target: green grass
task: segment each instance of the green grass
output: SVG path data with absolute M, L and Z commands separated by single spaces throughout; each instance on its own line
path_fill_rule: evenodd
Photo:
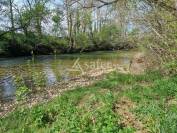
M 123 125 L 121 121 L 121 117 L 118 112 L 115 111 L 114 108 L 115 103 L 122 97 L 126 97 L 135 103 L 136 107 L 134 110 L 130 109 L 135 116 L 139 119 L 150 132 L 155 133 L 159 132 L 162 133 L 176 133 L 177 129 L 177 105 L 174 103 L 170 103 L 170 101 L 177 101 L 177 77 L 164 77 L 158 72 L 148 72 L 147 74 L 135 76 L 127 74 L 120 74 L 115 72 L 108 75 L 106 79 L 98 82 L 92 86 L 76 88 L 75 90 L 69 91 L 64 93 L 60 96 L 51 101 L 46 104 L 41 104 L 34 107 L 30 109 L 26 108 L 19 108 L 15 111 L 4 118 L 0 118 L 0 132 L 19 133 L 23 132 L 27 133 L 31 133 L 35 132 L 40 133 L 53 133 L 57 132 L 68 133 L 90 132 L 99 133 L 134 133 L 136 129 L 128 125 Z

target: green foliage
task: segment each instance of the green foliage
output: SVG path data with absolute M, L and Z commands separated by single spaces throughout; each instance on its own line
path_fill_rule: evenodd
M 63 49 L 68 47 L 68 40 L 64 38 L 60 38 L 51 36 L 45 36 L 41 39 L 41 43 L 47 45 L 48 45 L 57 49 L 63 48 Z
M 59 17 L 61 16 L 56 16 L 58 15 L 52 17 L 53 22 L 58 23 L 59 23 L 61 18 Z
M 50 54 L 52 53 L 48 51 L 44 51 L 46 50 L 46 48 L 51 50 L 49 51 L 56 50 L 57 53 L 64 53 L 68 52 L 69 46 L 69 38 L 63 35 L 63 37 L 56 37 L 61 36 L 61 32 L 57 30 L 61 28 L 60 25 L 56 25 L 55 29 L 57 32 L 56 31 L 56 36 L 48 35 L 42 35 L 40 25 L 36 25 L 37 33 L 29 31 L 28 30 L 26 34 L 19 33 L 15 33 L 15 40 L 13 40 L 13 45 L 12 42 L 12 38 L 10 33 L 3 36 L 1 42 L 0 40 L 1 53 L 4 54 L 14 56 L 31 55 L 31 51 L 36 51 L 35 54 Z M 86 50 L 87 51 L 109 50 L 121 48 L 123 48 L 123 46 L 127 47 L 127 44 L 122 43 L 120 38 L 120 29 L 115 26 L 116 25 L 106 26 L 106 25 L 102 27 L 100 31 L 97 31 L 93 32 L 93 34 L 85 32 L 79 32 L 75 33 L 75 36 L 73 36 L 74 47 L 73 51 L 78 52 Z M 28 13 L 29 12 L 24 12 L 24 15 L 23 12 L 21 18 L 18 19 L 25 19 L 24 22 L 29 21 L 28 19 L 31 17 Z M 56 21 L 57 24 L 61 20 L 58 20 L 60 16 L 54 16 L 53 21 Z M 35 16 L 36 21 L 41 21 L 41 17 L 42 16 L 38 17 L 38 13 L 36 17 Z M 39 45 L 45 48 L 39 48 L 43 50 L 42 51 L 36 48 L 39 46 Z M 42 9 L 35 9 L 38 10 L 44 10 Z M 43 7 L 38 7 L 41 8 Z
M 0 55 L 6 54 L 5 53 L 7 49 L 6 50 L 6 45 L 8 45 L 8 42 L 3 40 L 1 40 L 0 43 Z
M 41 72 L 33 71 L 32 74 L 32 79 L 34 83 L 35 87 L 44 87 L 46 84 L 45 76 L 43 72 Z
M 34 36 L 29 36 L 30 38 L 26 38 L 23 34 L 17 33 L 19 34 L 15 34 L 16 37 L 14 41 L 13 42 L 12 44 L 12 39 L 10 35 L 11 34 L 7 34 L 1 39 L 0 46 L 3 53 L 4 51 L 4 55 L 19 56 L 26 55 L 30 55 L 30 53 L 33 47 L 33 45 L 36 41 L 35 37 Z M 33 38 L 31 39 L 30 39 L 31 37 Z M 28 41 L 29 40 L 31 41 Z
M 173 60 L 165 64 L 165 69 L 168 70 L 168 74 L 175 75 L 177 72 L 177 61 L 175 60 Z
M 177 78 L 176 76 L 167 78 L 156 76 L 156 78 L 151 78 L 154 80 L 150 81 L 154 84 L 153 85 L 148 87 L 140 86 L 135 86 L 130 90 L 123 93 L 137 103 L 137 107 L 134 111 L 139 119 L 145 123 L 146 127 L 152 132 L 154 133 L 159 132 L 163 132 L 176 133 L 177 128 L 176 123 L 177 119 L 176 114 L 177 116 L 177 109 L 175 104 L 177 92 Z
M 17 89 L 16 90 L 16 99 L 19 101 L 25 99 L 27 94 L 31 91 L 25 84 L 23 79 L 22 76 L 18 76 L 20 77 L 16 77 L 15 80 L 15 84 Z
M 113 72 L 107 76 L 107 77 L 104 81 L 104 82 L 101 81 L 96 83 L 96 85 L 100 86 L 104 88 L 116 88 L 117 86 L 124 85 L 136 85 L 136 83 L 147 82 L 147 83 L 152 82 L 158 79 L 161 79 L 162 78 L 162 74 L 161 73 L 157 71 L 152 71 L 154 72 L 147 72 L 147 74 L 143 75 L 136 75 L 136 76 L 129 74 L 122 74 L 114 72 Z
M 160 72 L 148 72 L 147 74 L 134 76 L 132 75 L 115 73 L 115 72 L 108 75 L 106 79 L 88 87 L 83 87 L 70 91 L 64 93 L 60 96 L 51 101 L 46 104 L 38 105 L 29 110 L 28 108 L 20 108 L 6 117 L 0 119 L 0 129 L 3 133 L 4 131 L 9 132 L 78 132 L 102 132 L 133 133 L 137 130 L 130 126 L 122 126 L 120 117 L 118 113 L 114 111 L 115 102 L 122 97 L 127 97 L 131 100 L 136 104 L 136 108 L 131 109 L 132 113 L 137 116 L 138 120 L 142 121 L 147 129 L 154 133 L 159 132 L 165 132 L 175 133 L 177 129 L 176 123 L 177 121 L 177 109 L 175 103 L 173 105 L 169 100 L 168 102 L 169 96 L 173 101 L 177 100 L 177 91 L 176 93 L 177 85 L 177 77 L 175 76 L 166 78 L 161 76 Z M 116 91 L 114 90 L 122 86 L 123 84 L 124 88 L 126 85 L 130 88 L 125 89 L 122 91 Z M 146 87 L 145 83 L 149 83 Z
M 40 131 L 45 132 L 101 132 L 118 132 L 122 128 L 118 121 L 119 117 L 112 110 L 113 102 L 115 97 L 109 92 L 105 93 L 105 95 L 101 94 L 98 89 L 94 88 L 88 88 L 84 91 L 85 88 L 80 88 L 77 90 L 73 91 L 63 94 L 62 96 L 57 98 L 46 106 L 44 105 L 40 105 L 36 107 L 31 110 L 20 110 L 16 112 L 12 115 L 19 119 L 22 123 L 26 123 L 15 129 L 18 123 L 14 123 L 14 125 L 9 128 L 8 132 L 13 131 L 36 132 Z M 83 105 L 80 103 L 83 99 L 87 100 L 87 106 Z M 7 130 L 5 123 L 0 123 L 4 125 L 2 131 Z M 90 96 L 95 95 L 90 99 L 86 99 L 83 97 L 87 97 L 87 95 Z M 1 118 L 1 122 L 5 121 Z M 29 124 L 31 125 L 29 128 Z M 10 121 L 10 116 L 9 119 Z
M 173 96 L 177 95 L 177 86 L 176 82 L 171 81 L 171 78 L 170 80 L 166 79 L 164 80 L 158 80 L 155 82 L 154 91 L 161 96 L 169 97 L 173 97 Z
M 26 98 L 26 93 L 27 95 L 30 91 L 26 86 L 22 86 L 18 88 L 17 88 L 16 92 L 16 96 L 17 100 L 21 100 L 25 98 Z
M 118 28 L 114 25 L 106 26 L 106 25 L 100 29 L 102 30 L 100 31 L 95 33 L 94 36 L 94 42 L 96 42 L 96 44 L 103 45 L 108 45 L 113 43 L 117 41 L 118 43 L 119 41 L 120 33 L 120 29 Z
M 76 41 L 77 47 L 84 48 L 89 46 L 90 43 L 91 45 L 91 40 L 90 40 L 88 35 L 84 33 L 80 33 L 76 35 Z

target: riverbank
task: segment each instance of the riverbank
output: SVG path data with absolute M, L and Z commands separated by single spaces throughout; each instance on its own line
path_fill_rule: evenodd
M 177 107 L 176 109 L 177 101 L 177 76 L 168 76 L 164 75 L 158 71 L 147 71 L 148 64 L 147 59 L 145 54 L 141 52 L 135 54 L 129 67 L 121 66 L 117 67 L 117 69 L 109 68 L 94 70 L 88 72 L 79 77 L 72 79 L 68 82 L 63 82 L 54 86 L 45 88 L 45 90 L 40 91 L 27 100 L 22 101 L 18 101 L 16 105 L 12 108 L 4 111 L 4 117 L 0 117 L 0 131 L 3 132 L 67 132 L 112 132 L 145 133 L 168 132 L 172 133 L 177 130 L 176 123 Z
M 8 102 L 4 102 L 0 103 L 1 107 L 0 108 L 0 115 L 1 117 L 5 117 L 7 115 L 11 112 L 13 112 L 16 108 L 24 106 L 31 107 L 32 107 L 37 104 L 44 103 L 48 102 L 49 101 L 67 91 L 76 89 L 77 86 L 82 87 L 91 85 L 100 80 L 103 80 L 107 74 L 114 71 L 118 71 L 121 73 L 130 73 L 129 69 L 128 71 L 128 65 L 127 67 L 123 66 L 118 66 L 115 68 L 101 68 L 94 70 L 92 70 L 74 78 L 70 79 L 66 81 L 62 81 L 55 84 L 51 86 L 41 88 L 39 87 L 38 91 L 35 91 L 35 93 L 31 93 L 24 98 L 19 100 L 17 99 L 11 100 Z
M 33 58 L 27 57 L 23 57 L 7 59 L 0 60 L 0 77 L 1 81 L 0 88 L 1 88 L 0 93 L 0 102 L 7 101 L 13 99 L 16 95 L 17 97 L 22 96 L 28 94 L 34 94 L 38 92 L 43 90 L 43 88 L 54 85 L 58 82 L 67 81 L 74 78 L 84 74 L 87 75 L 87 72 L 91 76 L 91 74 L 99 74 L 101 70 L 118 69 L 122 69 L 120 70 L 126 69 L 123 71 L 128 71 L 129 69 L 130 62 L 133 56 L 137 53 L 139 53 L 139 50 L 136 49 L 128 51 L 113 51 L 115 52 L 102 51 L 89 53 L 77 54 L 66 54 L 54 56 L 55 55 L 40 56 L 36 56 Z
M 93 62 L 91 63 L 93 68 L 93 63 L 95 64 L 96 62 L 97 66 L 88 71 L 84 71 L 84 66 L 80 66 L 80 64 L 77 60 L 75 63 L 77 69 L 80 68 L 79 71 L 83 71 L 82 74 L 72 78 L 58 82 L 47 87 L 42 87 L 38 86 L 33 89 L 34 90 L 28 90 L 31 88 L 27 88 L 26 85 L 25 85 L 20 82 L 16 85 L 20 84 L 21 85 L 19 89 L 17 90 L 15 99 L 13 100 L 1 102 L 1 107 L 0 116 L 5 116 L 10 112 L 12 112 L 16 108 L 20 106 L 27 106 L 31 107 L 37 104 L 42 103 L 49 101 L 55 97 L 68 90 L 73 90 L 77 86 L 87 86 L 94 83 L 99 80 L 103 80 L 105 77 L 105 75 L 111 72 L 115 71 L 126 74 L 130 73 L 133 74 L 142 74 L 146 70 L 147 64 L 145 57 L 145 53 L 141 52 L 142 53 L 138 52 L 135 53 L 137 54 L 133 53 L 128 56 L 133 56 L 130 62 L 133 62 L 130 64 L 113 64 L 110 62 L 108 62 L 104 65 L 103 63 L 96 61 L 95 63 Z M 106 54 L 104 54 L 105 57 L 110 56 L 118 56 L 116 53 L 116 55 L 112 53 Z M 40 82 L 42 81 L 44 77 L 40 77 L 40 79 L 36 79 L 36 80 L 40 80 L 39 85 L 41 84 Z M 101 54 L 103 53 L 96 53 L 98 54 L 93 54 L 96 56 Z M 72 70 L 67 70 L 73 72 L 75 70 L 74 69 L 70 69 Z M 83 56 L 84 56 L 88 57 L 89 56 L 84 54 Z M 141 60 L 141 62 L 137 62 L 137 60 Z M 19 81 L 19 78 L 15 80 Z M 48 71 L 51 69 L 47 69 Z M 119 55 L 120 57 L 120 52 Z
M 30 132 L 95 132 L 99 131 L 106 132 L 126 132 L 133 133 L 134 131 L 143 133 L 150 132 L 154 133 L 159 132 L 167 132 L 174 133 L 177 129 L 176 125 L 177 107 L 176 109 L 177 101 L 177 81 L 177 77 L 164 77 L 158 72 L 151 72 L 141 75 L 122 74 L 114 72 L 107 75 L 104 80 L 97 81 L 91 85 L 84 87 L 76 87 L 76 89 L 65 92 L 61 95 L 46 103 L 34 106 L 30 109 L 27 107 L 19 107 L 14 112 L 3 118 L 1 118 L 0 123 L 1 132 L 23 132 L 21 131 Z

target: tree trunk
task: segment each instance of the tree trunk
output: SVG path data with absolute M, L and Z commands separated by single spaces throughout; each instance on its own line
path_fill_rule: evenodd
M 10 0 L 9 1 L 10 6 L 9 4 L 10 8 L 10 14 L 11 26 L 11 30 L 12 44 L 13 44 L 15 40 L 15 33 L 14 28 L 15 30 L 14 26 L 14 22 L 13 9 L 13 2 L 14 1 Z

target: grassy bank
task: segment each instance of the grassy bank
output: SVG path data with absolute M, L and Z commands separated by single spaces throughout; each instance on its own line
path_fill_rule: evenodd
M 127 74 L 120 74 L 115 72 L 108 75 L 106 79 L 88 87 L 79 87 L 74 90 L 66 92 L 61 96 L 56 98 L 49 103 L 36 106 L 30 109 L 26 108 L 20 108 L 6 117 L 0 119 L 0 132 L 9 132 L 13 133 L 26 132 L 24 133 L 36 132 L 40 133 L 67 132 L 77 133 L 80 132 L 104 132 L 132 133 L 136 131 L 158 133 L 156 132 L 167 133 L 175 133 L 177 130 L 177 82 L 177 77 L 163 77 L 159 72 L 149 72 L 144 75 L 135 76 Z

